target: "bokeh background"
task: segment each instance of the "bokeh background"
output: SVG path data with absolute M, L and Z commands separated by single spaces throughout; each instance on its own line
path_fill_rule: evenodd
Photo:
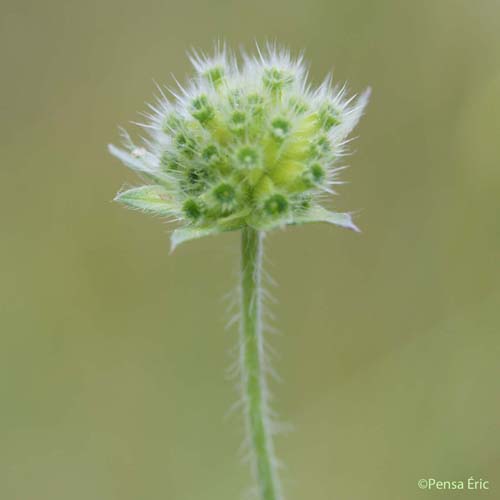
M 136 120 L 155 90 L 153 80 L 172 85 L 171 72 L 181 80 L 191 71 L 185 53 L 191 46 L 209 50 L 215 38 L 250 48 L 255 40 L 276 39 L 297 51 L 305 48 L 315 83 L 331 70 L 357 92 L 371 84 L 374 95 L 360 127 L 337 208 L 359 211 L 360 235 L 321 225 L 274 233 L 267 238 L 268 269 L 278 283 L 274 308 L 281 334 L 271 340 L 281 357 L 275 364 L 285 382 L 273 385 L 276 409 L 295 429 L 277 442 L 288 500 L 409 500 L 425 498 L 500 498 L 499 422 L 500 238 L 500 4 L 495 0 L 420 0 L 196 1 L 2 0 L 0 23 L 1 86 L 0 405 L 0 499 L 7 500 L 236 500 L 252 482 L 237 452 L 243 437 L 240 417 L 227 415 L 238 394 L 227 374 L 237 331 L 224 329 L 228 315 L 223 296 L 237 284 L 239 235 L 230 234 L 189 244 L 169 256 L 168 227 L 161 221 L 111 204 L 115 191 L 136 178 L 106 152 L 106 143 L 119 141 L 117 126 Z M 462 480 L 472 476 L 491 481 L 491 491 L 425 492 L 417 488 L 418 478 Z

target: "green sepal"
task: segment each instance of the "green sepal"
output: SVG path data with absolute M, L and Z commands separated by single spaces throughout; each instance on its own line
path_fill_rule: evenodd
M 360 232 L 359 228 L 353 223 L 350 213 L 343 213 L 331 212 L 320 206 L 313 206 L 308 209 L 297 213 L 290 213 L 282 217 L 274 218 L 266 218 L 262 220 L 258 217 L 251 218 L 248 223 L 252 228 L 262 231 L 269 231 L 289 225 L 300 225 L 313 222 L 321 222 L 333 224 L 358 232 Z
M 337 225 L 358 232 L 361 230 L 354 224 L 350 213 L 344 213 L 332 212 L 320 206 L 313 206 L 302 213 L 294 215 L 291 222 L 288 224 L 297 225 L 314 222 L 323 222 Z
M 208 236 L 222 232 L 219 227 L 215 226 L 209 226 L 207 227 L 185 227 L 179 228 L 174 230 L 171 236 L 171 253 L 175 250 L 177 246 L 184 242 Z
M 146 185 L 140 187 L 134 188 L 118 193 L 114 200 L 134 209 L 140 210 L 152 214 L 162 216 L 168 216 L 174 214 L 174 207 L 169 197 L 168 193 L 163 187 L 156 185 Z
M 179 244 L 189 241 L 216 234 L 238 230 L 245 226 L 245 218 L 248 213 L 246 212 L 240 212 L 221 219 L 220 219 L 218 224 L 212 224 L 204 226 L 188 226 L 179 228 L 173 231 L 171 238 L 171 251 L 172 253 Z

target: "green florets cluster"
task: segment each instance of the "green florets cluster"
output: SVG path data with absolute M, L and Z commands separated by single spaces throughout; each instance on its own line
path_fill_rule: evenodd
M 302 60 L 292 60 L 286 52 L 269 47 L 268 53 L 255 58 L 245 57 L 242 69 L 224 49 L 211 58 L 194 55 L 193 61 L 197 74 L 172 104 L 162 93 L 146 126 L 151 136 L 143 149 L 135 146 L 126 135 L 125 140 L 126 151 L 112 147 L 111 151 L 129 166 L 152 180 L 153 184 L 120 193 L 116 199 L 130 206 L 161 215 L 169 215 L 184 224 L 173 233 L 173 244 L 208 234 L 238 229 L 248 225 L 260 230 L 267 230 L 288 224 L 316 221 L 331 222 L 348 227 L 355 228 L 348 214 L 339 214 L 326 211 L 319 203 L 321 195 L 328 192 L 335 181 L 335 162 L 344 152 L 343 143 L 357 121 L 368 98 L 366 93 L 352 105 L 344 100 L 344 91 L 332 88 L 329 79 L 315 91 L 309 89 Z

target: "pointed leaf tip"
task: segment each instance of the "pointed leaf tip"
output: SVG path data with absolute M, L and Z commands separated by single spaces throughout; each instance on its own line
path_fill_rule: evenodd
M 320 206 L 317 206 L 312 208 L 303 214 L 294 217 L 293 224 L 301 224 L 313 222 L 323 222 L 337 225 L 357 232 L 361 232 L 359 228 L 353 222 L 351 214 L 334 212 L 327 210 Z
M 184 227 L 174 230 L 171 236 L 171 253 L 181 244 L 188 241 L 219 233 L 223 232 L 220 227 L 215 226 L 211 227 L 200 228 L 188 227 Z
M 165 189 L 160 186 L 154 185 L 148 185 L 130 189 L 119 193 L 118 193 L 113 200 L 122 203 L 131 208 L 144 211 L 156 215 L 165 216 L 172 215 L 173 211 L 173 206 Z

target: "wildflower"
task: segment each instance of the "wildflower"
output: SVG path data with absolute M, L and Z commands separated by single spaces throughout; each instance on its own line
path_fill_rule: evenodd
M 311 88 L 302 58 L 293 59 L 287 51 L 269 45 L 266 51 L 254 57 L 243 55 L 242 65 L 224 48 L 217 50 L 211 58 L 194 53 L 191 58 L 196 73 L 186 87 L 170 101 L 162 92 L 147 117 L 149 121 L 144 125 L 150 135 L 139 148 L 124 131 L 124 150 L 110 145 L 110 152 L 149 181 L 148 185 L 120 192 L 115 199 L 130 207 L 178 221 L 181 225 L 172 233 L 172 248 L 184 241 L 208 235 L 250 227 L 259 231 L 268 231 L 282 226 L 312 222 L 326 222 L 357 230 L 349 214 L 328 211 L 322 204 L 325 194 L 331 192 L 331 185 L 337 183 L 337 162 L 346 152 L 346 138 L 358 121 L 367 102 L 368 90 L 356 99 L 346 99 L 346 89 L 333 86 L 329 77 L 316 89 Z
M 133 208 L 179 221 L 181 225 L 172 234 L 172 248 L 181 242 L 226 231 L 241 230 L 240 339 L 238 363 L 252 465 L 260 500 L 283 500 L 274 451 L 273 433 L 276 426 L 269 408 L 263 319 L 262 262 L 264 232 L 287 225 L 314 222 L 326 222 L 357 230 L 349 214 L 328 211 L 322 204 L 325 194 L 332 192 L 330 186 L 337 183 L 337 160 L 345 154 L 346 138 L 358 121 L 368 98 L 368 90 L 357 99 L 345 99 L 345 88 L 333 87 L 329 77 L 315 91 L 309 86 L 302 58 L 292 59 L 288 52 L 269 46 L 264 54 L 259 51 L 257 58 L 244 55 L 242 66 L 223 48 L 210 57 L 194 54 L 192 60 L 197 74 L 171 103 L 162 92 L 144 125 L 150 136 L 138 148 L 124 131 L 124 150 L 110 145 L 110 151 L 123 162 L 148 180 L 149 184 L 119 193 L 115 199 Z

